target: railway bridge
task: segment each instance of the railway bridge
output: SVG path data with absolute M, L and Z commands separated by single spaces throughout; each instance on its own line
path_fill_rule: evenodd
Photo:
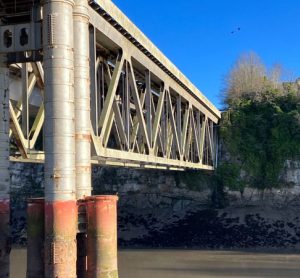
M 116 196 L 92 196 L 91 171 L 92 164 L 109 166 L 177 170 L 213 170 L 216 164 L 216 150 L 217 136 L 215 126 L 220 118 L 220 112 L 209 101 L 116 6 L 108 0 L 0 0 L 0 203 L 0 278 L 9 276 L 9 255 L 10 183 L 9 162 L 14 161 L 45 164 L 45 197 L 28 201 L 28 248 L 27 277 L 117 277 L 116 244 Z

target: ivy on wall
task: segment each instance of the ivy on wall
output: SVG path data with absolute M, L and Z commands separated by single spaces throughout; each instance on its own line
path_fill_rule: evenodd
M 259 100 L 247 97 L 242 97 L 237 99 L 231 103 L 227 112 L 223 113 L 220 125 L 220 138 L 229 158 L 221 162 L 219 169 L 217 170 L 216 177 L 223 185 L 233 189 L 242 191 L 244 187 L 248 186 L 260 189 L 268 189 L 285 185 L 280 178 L 284 165 L 285 161 L 289 159 L 295 160 L 300 158 L 300 99 L 298 94 L 294 91 L 288 89 L 283 92 L 276 90 L 271 90 L 264 92 Z

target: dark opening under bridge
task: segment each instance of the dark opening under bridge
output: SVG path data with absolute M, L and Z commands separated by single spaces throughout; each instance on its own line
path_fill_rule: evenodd
M 76 262 L 77 256 L 75 240 L 77 234 L 77 242 L 83 244 L 78 232 L 86 236 L 86 229 L 78 230 L 78 213 L 82 208 L 78 204 L 82 200 L 93 205 L 94 209 L 84 205 L 83 213 L 90 222 L 101 217 L 99 230 L 109 237 L 114 229 L 115 198 L 110 198 L 111 206 L 110 232 L 101 230 L 105 225 L 107 216 L 97 210 L 97 203 L 101 209 L 109 198 L 91 198 L 91 164 L 176 170 L 195 169 L 213 170 L 215 166 L 217 137 L 214 126 L 220 118 L 220 113 L 206 98 L 110 0 L 91 1 L 83 0 L 21 0 L 17 1 L 1 0 L 0 5 L 0 116 L 0 278 L 5 277 L 9 266 L 9 183 L 9 161 L 32 162 L 45 162 L 45 199 L 31 201 L 31 214 L 35 213 L 42 202 L 41 212 L 46 218 L 41 221 L 45 231 L 45 251 L 41 269 L 33 271 L 45 272 L 45 277 L 76 277 Z M 116 258 L 111 258 L 101 241 L 98 250 L 101 255 L 101 264 L 107 263 L 109 270 L 98 266 L 98 262 L 87 263 L 88 273 L 100 273 L 91 277 L 107 277 L 105 273 L 117 271 Z M 116 241 L 114 237 L 109 248 L 116 249 Z M 87 254 L 82 254 L 83 262 Z

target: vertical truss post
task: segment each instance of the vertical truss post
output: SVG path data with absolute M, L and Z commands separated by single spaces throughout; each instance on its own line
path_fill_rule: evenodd
M 0 54 L 0 278 L 9 277 L 9 265 L 10 243 L 10 228 L 9 224 L 10 220 L 10 184 L 9 161 L 9 72 L 7 66 L 5 62 L 6 56 Z
M 199 151 L 199 162 L 200 164 L 202 155 L 201 144 L 201 118 L 200 111 L 197 111 L 196 114 L 196 131 L 198 139 L 198 147 L 197 147 Z
M 43 43 L 45 82 L 45 130 L 44 134 L 45 146 L 45 277 L 48 278 L 76 278 L 76 244 L 77 222 L 77 208 L 75 190 L 75 141 L 74 78 L 73 12 L 74 0 L 45 0 L 43 3 L 43 15 L 44 19 L 43 30 Z
M 217 126 L 214 126 L 214 140 L 215 150 L 215 154 L 214 158 L 215 158 L 214 168 L 216 169 L 218 167 L 218 163 L 219 147 L 219 143 L 218 139 L 219 139 Z
M 29 147 L 28 144 L 29 140 L 28 136 L 29 132 L 29 103 L 28 84 L 28 64 L 23 62 L 22 67 L 22 112 L 22 128 L 23 134 L 25 138 L 27 141 L 26 147 L 28 148 Z
M 165 88 L 165 99 L 164 99 L 162 120 L 163 120 L 162 124 L 163 134 L 163 140 L 165 152 L 165 157 L 169 158 L 168 157 L 168 147 L 169 133 L 168 131 L 169 127 L 168 122 L 169 124 L 168 117 L 167 101 L 166 97 L 167 93 L 167 91 Z
M 147 130 L 150 146 L 150 150 L 152 147 L 152 111 L 151 107 L 152 101 L 151 82 L 151 74 L 149 70 L 148 69 L 145 73 L 146 87 L 146 118 Z
M 131 147 L 130 144 L 130 97 L 129 78 L 129 68 L 127 61 L 125 64 L 125 113 L 125 129 L 126 137 L 128 141 L 129 148 Z
M 215 136 L 214 131 L 214 126 L 212 121 L 210 121 L 210 126 L 209 124 L 210 132 L 211 152 L 212 162 L 212 166 L 215 166 L 215 143 L 214 134 Z
M 207 117 L 208 116 L 204 116 L 204 119 L 202 121 L 200 135 L 201 135 L 200 138 L 200 151 L 199 149 L 200 153 L 200 163 L 203 164 L 204 156 L 204 149 L 206 134 Z
M 182 136 L 182 142 L 181 147 L 182 153 L 185 153 L 185 148 L 187 140 L 188 123 L 189 121 L 189 105 L 190 107 L 189 103 L 187 107 L 185 107 L 184 119 L 183 123 Z
M 178 138 L 180 148 L 180 152 L 182 152 L 182 116 L 181 101 L 181 97 L 179 94 L 176 99 L 177 106 L 176 123 Z M 181 159 L 183 158 L 182 156 Z
M 92 25 L 89 30 L 89 48 L 90 70 L 90 86 L 91 98 L 91 102 L 93 105 L 91 107 L 91 123 L 95 134 L 98 135 L 98 115 L 99 113 L 98 108 L 98 104 L 97 83 L 97 75 L 96 54 L 96 31 L 95 29 Z

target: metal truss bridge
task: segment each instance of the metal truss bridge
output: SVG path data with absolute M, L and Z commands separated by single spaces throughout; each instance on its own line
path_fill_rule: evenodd
M 82 277 L 118 277 L 117 260 L 117 196 L 92 196 L 91 164 L 175 170 L 196 169 L 213 170 L 216 164 L 217 133 L 215 127 L 220 118 L 220 113 L 205 97 L 150 41 L 110 0 L 91 1 L 85 0 L 0 0 L 0 277 L 9 277 L 10 227 L 10 161 L 33 162 L 44 162 L 44 198 L 30 200 L 27 208 L 28 230 L 28 246 L 27 277 L 59 277 L 69 278 Z
M 89 35 L 85 46 L 89 52 L 89 62 L 90 80 L 89 85 L 90 103 L 87 107 L 90 111 L 91 162 L 95 164 L 136 167 L 170 169 L 203 169 L 212 170 L 214 166 L 217 136 L 214 127 L 220 117 L 220 113 L 207 99 L 151 42 L 111 1 L 90 1 L 87 8 L 89 20 Z M 43 138 L 45 119 L 45 83 L 44 76 L 48 74 L 43 64 L 45 52 L 43 54 L 42 25 L 46 23 L 37 9 L 33 14 L 31 8 L 39 5 L 39 1 L 17 1 L 16 8 L 10 0 L 2 1 L 5 8 L 2 19 L 0 53 L 8 53 L 10 76 L 9 84 L 10 96 L 9 104 L 10 124 L 11 160 L 30 162 L 44 162 L 44 142 Z M 48 40 L 54 40 L 55 15 L 47 17 Z M 80 66 L 73 75 L 82 75 Z M 79 105 L 85 105 L 84 101 Z

